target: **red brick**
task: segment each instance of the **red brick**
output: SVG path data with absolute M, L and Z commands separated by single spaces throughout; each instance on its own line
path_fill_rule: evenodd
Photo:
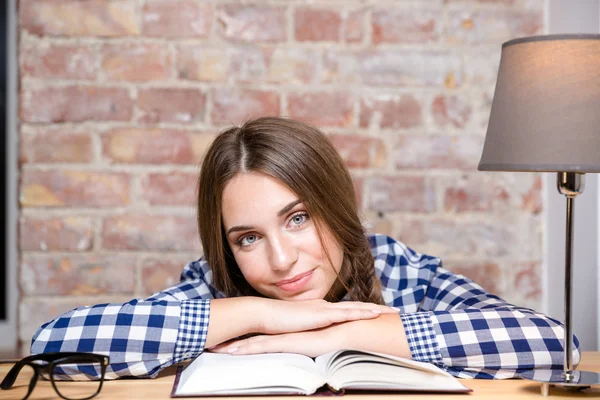
M 518 257 L 527 259 L 540 257 L 541 248 L 541 232 L 539 219 L 517 212 L 503 214 L 500 220 L 497 215 L 485 214 L 474 215 L 466 220 L 458 220 L 454 217 L 427 219 L 422 225 L 422 241 L 417 245 L 411 244 L 416 249 L 427 254 L 444 257 L 444 259 L 459 258 L 490 258 L 505 257 L 516 254 L 514 249 L 518 249 Z
M 404 129 L 416 127 L 422 125 L 422 112 L 420 102 L 411 95 L 379 94 L 362 98 L 360 105 L 360 127 L 376 127 L 385 128 Z
M 169 122 L 184 123 L 192 123 L 202 121 L 204 116 L 205 102 L 205 95 L 200 89 L 184 88 L 150 88 L 140 90 L 137 101 L 138 106 L 140 113 L 139 121 L 145 123 Z
M 454 95 L 450 96 L 446 95 L 438 95 L 433 100 L 431 108 L 434 121 L 438 126 L 443 127 L 450 125 L 457 128 L 463 128 L 469 122 L 472 112 L 471 106 L 466 102 L 464 97 Z
M 486 85 L 484 91 L 480 93 L 476 93 L 473 97 L 472 102 L 472 108 L 473 112 L 471 117 L 472 123 L 471 122 L 473 132 L 486 132 L 488 127 L 491 105 L 493 101 L 494 89 L 494 85 Z
M 115 88 L 69 86 L 64 87 L 50 87 L 35 89 L 22 89 L 21 93 L 20 116 L 24 122 L 38 123 L 59 122 L 106 121 L 130 121 L 132 114 L 133 103 L 127 89 Z
M 462 85 L 462 76 L 463 66 L 462 55 L 454 50 L 389 49 L 371 49 L 359 51 L 333 50 L 325 50 L 324 57 L 322 78 L 325 83 L 342 83 L 363 84 L 377 86 L 445 87 L 450 88 L 456 88 Z
M 148 296 L 152 294 L 163 290 L 180 282 L 180 276 L 185 265 L 194 260 L 188 259 L 175 260 L 169 259 L 157 259 L 154 258 L 150 259 L 142 260 L 140 271 L 142 291 L 144 296 Z
M 193 1 L 179 1 L 175 6 L 171 0 L 151 0 L 145 2 L 142 17 L 142 32 L 144 36 L 157 37 L 180 38 L 199 38 L 208 37 L 210 32 L 211 16 L 211 7 L 207 4 L 199 4 Z
M 21 266 L 21 287 L 25 295 L 94 295 L 114 293 L 126 293 L 133 294 L 135 286 L 135 277 L 136 259 L 130 256 L 77 255 L 59 256 L 42 255 L 36 256 L 24 254 Z
M 50 35 L 61 36 L 92 36 L 109 37 L 138 35 L 140 30 L 138 24 L 135 10 L 136 2 L 127 0 L 119 1 L 89 0 L 84 1 L 74 0 L 32 0 L 19 2 L 19 23 L 22 28 L 31 33 L 42 36 Z
M 249 119 L 264 116 L 278 116 L 280 113 L 280 97 L 278 93 L 247 89 L 239 89 L 219 88 L 213 90 L 213 104 L 211 116 L 211 120 L 213 124 L 222 125 L 229 125 L 242 123 Z
M 479 262 L 468 261 L 448 260 L 444 259 L 444 267 L 451 272 L 465 276 L 481 286 L 490 293 L 498 295 L 502 292 L 502 271 L 496 263 L 483 261 Z
M 142 177 L 140 198 L 152 205 L 172 205 L 195 206 L 197 201 L 196 192 L 196 187 L 198 178 L 198 174 L 192 173 L 170 172 L 172 173 L 151 173 Z
M 378 10 L 373 13 L 372 22 L 373 41 L 375 44 L 384 43 L 428 43 L 440 41 L 443 17 L 442 8 L 435 9 L 431 9 L 411 7 L 406 9 Z
M 105 133 L 102 138 L 103 146 L 103 156 L 112 162 L 123 163 L 156 164 L 198 164 L 202 155 L 214 137 L 214 134 L 196 133 L 189 131 L 165 129 L 122 128 L 110 131 Z
M 378 138 L 374 138 L 355 135 L 333 135 L 328 136 L 349 168 L 380 168 L 384 166 L 386 162 L 386 157 L 385 146 L 382 140 Z
M 321 92 L 317 93 L 290 93 L 288 96 L 288 111 L 291 118 L 301 120 L 319 126 L 334 126 L 345 127 L 352 126 L 354 122 L 354 111 L 353 113 L 354 99 L 350 93 L 340 92 L 329 93 Z
M 395 212 L 399 211 L 430 212 L 435 210 L 435 193 L 423 176 L 374 176 L 367 179 L 366 188 L 368 200 L 367 205 L 368 210 L 380 212 Z
M 405 214 L 399 217 L 388 217 L 392 219 L 392 234 L 389 236 L 396 238 L 410 247 L 418 251 L 423 252 L 427 250 L 425 245 L 426 241 L 424 227 L 424 225 L 429 222 L 421 217 L 407 217 Z M 385 228 L 386 215 L 382 215 L 379 219 L 383 219 L 383 223 Z M 436 254 L 432 253 L 430 254 L 434 255 Z
M 486 43 L 498 45 L 507 40 L 519 37 L 536 35 L 543 33 L 543 10 L 528 10 L 501 8 L 473 10 L 469 8 L 448 11 L 448 39 L 449 43 L 472 44 L 479 44 Z
M 233 50 L 232 48 L 223 46 L 215 47 L 211 45 L 195 45 L 184 44 L 177 46 L 176 58 L 177 74 L 180 79 L 215 82 L 225 82 L 230 75 L 230 55 Z
M 273 50 L 268 59 L 268 67 L 266 79 L 270 82 L 288 85 L 302 85 L 317 82 L 317 67 L 319 63 L 319 56 L 317 51 L 313 49 L 297 48 L 286 48 L 278 47 Z
M 20 198 L 20 204 L 24 207 L 55 206 L 66 206 L 97 207 L 120 206 L 129 204 L 130 198 L 130 178 L 127 174 L 117 173 L 83 172 L 69 171 L 40 171 L 24 170 L 22 174 L 22 182 Z
M 177 52 L 177 75 L 182 79 L 212 82 L 230 82 L 255 84 L 259 82 L 293 84 L 300 85 L 317 81 L 317 68 L 320 56 L 317 50 L 313 49 L 282 47 L 271 47 L 265 48 L 245 46 L 241 47 L 216 47 L 204 45 L 190 45 L 186 44 L 178 47 Z
M 524 210 L 529 211 L 536 214 L 540 213 L 543 209 L 542 191 L 543 187 L 542 179 L 541 175 L 537 174 L 534 177 L 534 181 L 532 185 L 522 194 L 521 199 L 521 208 Z
M 342 35 L 344 39 L 347 43 L 359 43 L 363 41 L 365 34 L 364 22 L 366 18 L 366 13 L 363 9 L 349 12 L 347 17 L 344 20 L 342 26 Z
M 362 177 L 356 176 L 352 176 L 354 190 L 357 203 L 357 207 L 360 211 L 361 210 L 364 203 L 364 178 Z
M 167 44 L 143 43 L 127 43 L 125 44 L 113 44 L 105 45 L 102 50 L 103 56 L 102 67 L 108 80 L 125 81 L 143 81 L 164 80 L 170 78 L 172 62 Z
M 205 45 L 184 44 L 177 47 L 177 75 L 182 79 L 215 82 L 253 82 L 264 80 L 267 73 L 267 58 L 265 53 L 260 47 L 248 46 L 240 47 Z
M 464 80 L 475 87 L 489 87 L 492 94 L 497 78 L 498 70 L 501 54 L 497 45 L 492 46 L 478 46 L 471 49 L 467 47 L 463 53 L 465 58 L 464 71 Z M 491 106 L 491 100 L 492 96 L 490 94 L 490 101 L 488 105 L 488 119 L 489 117 L 489 109 Z
M 33 42 L 27 42 L 21 46 L 20 71 L 23 77 L 50 78 L 79 79 L 85 79 L 94 80 L 97 75 L 97 71 L 96 67 L 97 59 L 93 46 L 83 46 L 66 44 L 60 44 Z
M 219 34 L 226 38 L 249 42 L 280 42 L 287 39 L 286 30 L 287 28 L 285 14 L 285 8 L 281 7 L 266 7 L 232 4 L 219 6 L 216 11 L 216 17 Z
M 463 3 L 471 3 L 476 4 L 480 3 L 485 4 L 497 4 L 510 5 L 515 4 L 515 0 L 444 0 L 444 2 L 448 4 L 456 3 L 460 4 Z M 537 2 L 530 2 L 526 0 L 518 0 L 521 2 L 526 2 L 527 5 L 531 6 L 535 6 Z M 542 8 L 543 6 L 543 2 L 540 2 Z
M 429 169 L 433 168 L 442 169 L 452 169 L 475 170 L 479 162 L 483 145 L 483 139 L 479 136 L 434 136 L 405 135 L 397 137 L 394 159 L 397 161 L 395 165 L 397 169 L 413 168 L 424 169 Z
M 146 215 L 141 214 L 116 216 L 105 218 L 104 223 L 102 237 L 103 248 L 110 250 L 164 251 L 173 251 L 200 250 L 199 236 L 196 225 L 196 218 L 191 212 L 189 216 L 168 216 Z
M 516 294 L 520 301 L 517 301 L 517 304 L 529 304 L 534 305 L 530 303 L 540 302 L 542 298 L 542 270 L 540 262 L 534 261 L 528 262 L 519 262 L 512 265 L 508 270 L 507 268 L 505 280 L 509 286 L 511 295 Z
M 488 179 L 482 179 L 485 175 L 470 176 L 466 175 L 459 179 L 453 179 L 443 190 L 443 196 L 444 210 L 453 212 L 486 211 L 494 211 L 510 209 L 511 192 L 499 182 Z M 439 180 L 447 180 L 444 177 Z
M 88 217 L 74 217 L 61 217 L 45 219 L 41 219 L 33 217 L 21 217 L 19 233 L 19 248 L 23 251 L 83 251 L 90 250 L 93 245 L 93 220 Z
M 20 163 L 36 163 L 73 162 L 88 163 L 93 161 L 93 144 L 92 139 L 89 134 L 81 132 L 69 132 L 63 128 L 53 128 L 46 131 L 41 131 L 33 133 L 22 133 L 20 139 Z
M 342 19 L 339 12 L 331 10 L 304 8 L 297 8 L 294 15 L 295 37 L 296 41 L 339 41 L 341 31 Z
M 383 213 L 378 213 L 371 211 L 363 212 L 362 211 L 361 216 L 363 220 L 363 225 L 368 233 L 375 234 L 381 234 L 396 238 L 399 236 L 394 236 L 393 228 L 393 224 L 391 219 L 386 217 Z
M 541 176 L 536 174 L 485 172 L 475 172 L 468 174 L 463 174 L 455 179 L 449 180 L 445 177 L 435 178 L 435 185 L 443 196 L 443 204 L 444 210 L 452 212 L 492 212 L 501 213 L 519 210 L 532 214 L 539 214 L 542 209 L 541 193 L 542 187 Z

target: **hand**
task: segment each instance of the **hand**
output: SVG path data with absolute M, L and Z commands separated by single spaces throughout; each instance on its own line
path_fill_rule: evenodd
M 275 335 L 262 335 L 241 339 L 232 340 L 213 347 L 208 350 L 220 353 L 240 354 L 254 354 L 280 352 L 287 352 L 303 354 L 313 357 L 333 351 L 344 349 L 362 350 L 390 354 L 409 359 L 412 357 L 402 321 L 399 315 L 385 314 L 373 320 L 360 320 L 337 324 L 316 330 Z
M 227 353 L 235 355 L 272 353 L 282 352 L 302 354 L 311 357 L 315 357 L 330 352 L 343 349 L 343 342 L 334 326 L 316 330 L 310 331 L 289 333 L 276 335 L 259 335 L 244 339 L 236 340 L 225 342 L 210 349 L 207 351 L 218 353 Z
M 258 309 L 259 321 L 254 332 L 272 335 L 295 332 L 310 331 L 339 323 L 351 321 L 377 318 L 380 314 L 398 314 L 399 310 L 397 308 L 362 302 L 347 302 L 331 303 L 324 300 L 289 301 L 270 299 L 260 299 L 262 306 Z

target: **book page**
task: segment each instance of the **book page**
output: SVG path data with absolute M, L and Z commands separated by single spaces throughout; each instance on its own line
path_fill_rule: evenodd
M 338 390 L 342 388 L 351 389 L 388 390 L 403 390 L 438 391 L 454 390 L 458 391 L 467 390 L 460 382 L 449 374 L 434 365 L 384 354 L 346 350 L 326 354 L 317 358 L 316 363 L 321 371 L 327 371 L 327 382 L 333 389 Z
M 253 355 L 234 355 L 224 354 L 204 353 L 197 358 L 182 372 L 176 394 L 181 395 L 238 394 L 279 394 L 290 393 L 311 394 L 325 384 L 325 379 L 319 373 L 312 359 L 302 355 L 281 353 Z

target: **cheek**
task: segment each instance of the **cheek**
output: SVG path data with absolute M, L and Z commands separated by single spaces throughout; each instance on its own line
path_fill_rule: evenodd
M 340 271 L 343 259 L 343 252 L 342 248 L 332 236 L 333 235 L 328 235 L 328 237 L 324 238 L 324 242 L 323 246 L 326 250 L 328 255 L 331 262 L 331 266 L 336 273 Z M 324 262 L 328 262 L 326 254 L 321 249 L 319 244 L 319 250 L 322 254 L 322 258 Z
M 247 252 L 249 253 L 239 252 L 234 256 L 239 268 L 247 282 L 254 286 L 254 283 L 259 283 L 264 280 L 267 272 L 265 267 L 267 264 L 263 257 L 257 252 Z

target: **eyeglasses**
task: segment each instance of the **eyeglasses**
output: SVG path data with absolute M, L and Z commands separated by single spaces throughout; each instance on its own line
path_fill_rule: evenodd
M 46 353 L 29 356 L 17 362 L 10 370 L 0 385 L 1 390 L 10 390 L 15 399 L 25 400 L 30 396 L 41 373 L 49 378 L 56 393 L 65 400 L 86 400 L 95 397 L 101 390 L 105 375 L 106 368 L 110 360 L 108 356 L 92 353 L 70 352 L 59 352 L 55 353 Z M 87 381 L 77 381 L 78 375 Z M 59 380 L 64 377 L 71 380 Z

